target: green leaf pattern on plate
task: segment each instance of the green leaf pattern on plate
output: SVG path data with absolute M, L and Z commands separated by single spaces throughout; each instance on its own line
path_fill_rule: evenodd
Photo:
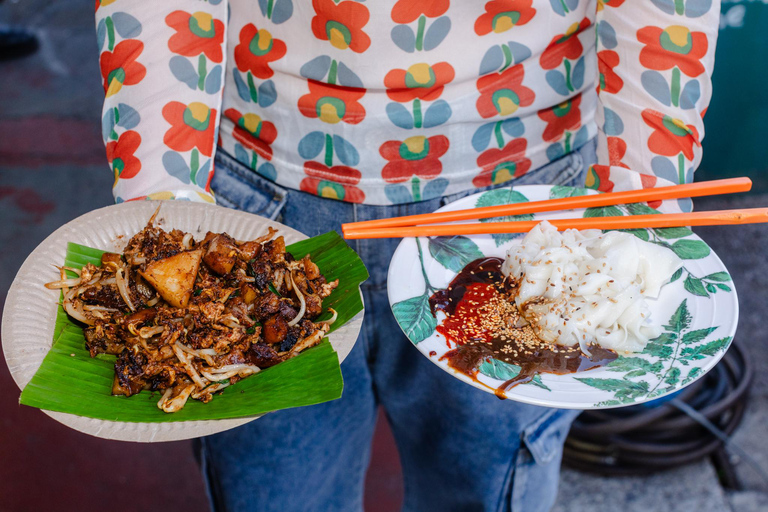
M 614 378 L 610 379 L 604 378 L 578 378 L 576 379 L 592 387 L 605 391 L 614 392 L 615 399 L 603 402 L 604 405 L 616 405 L 626 403 L 630 403 L 642 396 L 647 394 L 649 386 L 646 381 L 633 382 L 632 380 Z
M 529 201 L 522 193 L 509 188 L 503 188 L 486 192 L 479 197 L 475 205 L 477 208 L 502 205 L 513 204 Z M 524 214 L 522 215 L 515 215 L 480 219 L 480 222 L 496 222 L 515 221 L 534 220 L 534 214 Z M 501 233 L 491 235 L 495 242 L 497 247 L 521 235 L 520 233 L 511 233 L 509 234 Z
M 417 344 L 430 336 L 436 330 L 437 322 L 430 309 L 429 300 L 430 295 L 436 290 L 430 282 L 424 266 L 423 253 L 420 241 L 417 237 L 416 242 L 418 250 L 419 261 L 424 281 L 424 291 L 421 295 L 398 302 L 392 305 L 392 310 L 396 320 L 412 343 Z M 479 253 L 479 249 L 475 245 L 474 249 Z M 479 257 L 483 257 L 481 252 Z
M 630 215 L 638 215 L 659 214 L 659 211 L 646 205 L 642 203 L 632 203 L 624 206 L 629 214 Z
M 657 228 L 653 230 L 659 237 L 666 239 L 674 239 L 683 238 L 687 236 L 691 235 L 692 231 L 690 229 L 683 227 L 673 227 L 669 228 Z
M 423 295 L 411 298 L 394 304 L 392 308 L 395 317 L 399 324 L 403 327 L 408 338 L 416 345 L 431 335 L 435 330 L 437 326 L 436 319 L 432 316 L 429 305 L 429 297 L 426 293 Z
M 602 207 L 596 207 L 588 208 L 584 211 L 583 218 L 606 217 L 623 216 L 624 212 L 617 206 L 606 206 Z
M 566 186 L 556 185 L 551 187 L 549 194 L 549 199 L 555 199 L 588 195 L 595 190 L 592 189 L 579 187 L 572 187 Z
M 705 341 L 718 327 L 690 330 L 691 318 L 687 303 L 688 299 L 684 299 L 663 327 L 665 332 L 648 344 L 642 354 L 630 357 L 622 356 L 607 365 L 606 370 L 625 373 L 621 379 L 611 378 L 575 378 L 580 382 L 601 390 L 613 392 L 615 397 L 597 404 L 605 406 L 634 403 L 640 398 L 654 398 L 675 390 L 682 384 L 689 383 L 701 374 L 701 368 L 694 367 L 687 371 L 686 377 L 681 380 L 683 368 L 690 365 L 692 361 L 702 359 L 706 356 L 712 356 L 727 348 L 733 338 L 727 337 Z M 653 381 L 641 377 L 652 377 Z M 656 382 L 652 387 L 651 382 Z
M 521 370 L 520 366 L 508 363 L 493 358 L 482 363 L 479 368 L 479 372 L 485 375 L 499 380 L 506 381 L 517 377 Z M 547 391 L 551 391 L 551 389 L 542 383 L 540 375 L 536 375 L 530 383 Z
M 726 272 L 716 272 L 700 278 L 692 274 L 686 268 L 688 275 L 684 281 L 684 289 L 693 295 L 709 298 L 711 294 L 719 293 L 719 291 L 732 292 L 732 288 L 724 283 L 731 281 L 730 275 Z
M 429 239 L 428 245 L 429 251 L 433 258 L 446 268 L 457 273 L 461 271 L 464 267 L 473 261 L 483 257 L 483 254 L 472 240 L 463 236 L 454 236 L 452 237 L 434 237 Z

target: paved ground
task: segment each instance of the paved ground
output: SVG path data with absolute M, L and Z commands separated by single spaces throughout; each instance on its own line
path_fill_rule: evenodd
M 42 46 L 39 54 L 22 61 L 0 64 L 0 307 L 13 276 L 27 254 L 55 228 L 85 212 L 111 203 L 110 187 L 112 179 L 106 165 L 98 124 L 102 100 L 92 20 L 93 0 L 55 2 L 28 0 L 14 4 L 0 3 L 0 21 L 20 22 L 39 30 Z M 31 510 L 155 510 L 195 512 L 208 509 L 202 485 L 188 442 L 144 445 L 102 441 L 71 431 L 36 410 L 18 406 L 16 389 L 4 364 L 0 365 L 0 410 L 0 495 L 3 509 L 11 512 Z M 724 491 L 709 460 L 646 478 L 599 478 L 564 469 L 557 512 L 604 511 L 646 511 L 749 512 L 768 509 L 768 487 L 748 466 L 734 458 L 744 491 Z M 768 469 L 768 449 L 765 438 L 768 415 L 768 346 L 760 329 L 768 297 L 768 227 L 762 225 L 736 228 L 709 228 L 697 230 L 712 246 L 733 273 L 742 311 L 738 336 L 746 344 L 758 371 L 749 411 L 734 440 Z M 398 460 L 390 432 L 383 421 L 379 423 L 366 490 L 366 511 L 395 511 L 403 493 Z M 737 198 L 737 205 L 768 205 L 768 195 Z M 699 209 L 729 207 L 732 203 L 721 200 L 696 201 Z M 160 475 L 170 467 L 176 477 L 172 488 Z

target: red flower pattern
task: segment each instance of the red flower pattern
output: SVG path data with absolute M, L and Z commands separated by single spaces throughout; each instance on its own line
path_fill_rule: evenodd
M 449 147 L 449 139 L 441 134 L 434 137 L 414 136 L 402 141 L 387 141 L 380 147 L 379 152 L 388 162 L 382 170 L 382 178 L 389 183 L 399 183 L 404 182 L 414 176 L 424 179 L 431 179 L 437 177 L 442 172 L 442 165 L 439 158 L 445 154 Z
M 406 24 L 411 23 L 416 20 L 422 15 L 428 18 L 435 18 L 445 13 L 449 6 L 449 0 L 398 0 L 391 11 L 391 17 L 394 22 L 398 24 Z
M 300 185 L 300 190 L 314 195 L 356 203 L 362 203 L 366 196 L 357 186 L 362 176 L 360 171 L 347 166 L 335 166 L 329 167 L 314 161 L 307 161 L 304 170 L 308 177 L 303 179 Z
M 643 189 L 651 188 L 655 188 L 658 178 L 654 175 L 643 174 L 639 174 L 641 180 L 641 184 Z M 659 200 L 655 201 L 651 201 L 647 202 L 647 205 L 652 208 L 657 209 L 661 205 L 663 201 Z
M 300 97 L 298 101 L 298 108 L 304 116 L 311 118 L 318 118 L 327 123 L 332 124 L 343 122 L 350 124 L 357 124 L 363 120 L 366 113 L 364 107 L 358 102 L 366 93 L 366 89 L 339 86 L 308 79 L 309 93 Z
M 617 166 L 626 168 L 630 168 L 621 161 L 626 153 L 627 147 L 626 141 L 618 137 L 607 137 L 607 144 L 609 159 L 609 164 L 612 166 Z
M 384 79 L 384 84 L 387 89 L 387 96 L 394 101 L 404 103 L 417 99 L 428 101 L 436 100 L 442 94 L 444 85 L 452 81 L 455 75 L 453 67 L 445 62 L 440 62 L 431 66 L 425 63 L 414 64 L 407 69 L 395 69 L 388 72 Z
M 165 120 L 172 125 L 166 132 L 162 141 L 171 149 L 181 152 L 189 151 L 196 147 L 202 154 L 209 157 L 212 155 L 217 111 L 201 103 L 194 102 L 187 105 L 173 100 L 163 107 L 162 114 Z
M 694 156 L 694 146 L 701 146 L 697 129 L 692 125 L 686 125 L 681 121 L 652 110 L 648 109 L 642 112 L 642 117 L 645 123 L 654 129 L 648 140 L 648 147 L 654 154 L 671 157 L 683 153 L 686 159 L 693 160 Z
M 617 52 L 610 50 L 604 50 L 597 53 L 599 75 L 598 86 L 598 92 L 603 91 L 612 94 L 618 93 L 623 88 L 623 80 L 615 73 L 614 68 L 619 65 L 620 59 Z
M 136 131 L 126 131 L 120 136 L 118 140 L 109 142 L 106 146 L 106 151 L 107 159 L 113 170 L 116 184 L 118 179 L 130 179 L 136 176 L 141 169 L 141 162 L 134 154 L 141 143 L 141 137 Z
M 99 11 L 98 10 L 101 6 L 105 6 L 113 3 L 117 0 L 95 0 L 95 11 Z
M 594 165 L 589 168 L 585 183 L 586 187 L 603 192 L 613 192 L 614 184 L 610 179 L 610 167 L 603 165 Z
M 254 24 L 247 24 L 241 30 L 239 36 L 239 44 L 235 47 L 234 56 L 237 68 L 243 72 L 249 71 L 256 77 L 262 79 L 270 78 L 274 73 L 270 66 L 271 62 L 278 60 L 286 54 L 287 47 L 283 41 L 272 37 L 271 33 L 264 29 L 259 30 Z
M 370 18 L 369 10 L 362 4 L 350 0 L 342 1 L 337 4 L 332 0 L 313 0 L 312 4 L 316 13 L 311 22 L 312 32 L 317 39 L 329 41 L 335 47 L 341 49 L 349 49 L 357 53 L 362 53 L 369 47 L 371 42 L 370 37 L 362 30 Z
M 111 96 L 119 91 L 123 85 L 134 85 L 139 83 L 146 75 L 146 68 L 136 60 L 142 52 L 144 47 L 143 42 L 133 39 L 122 41 L 115 46 L 113 52 L 107 51 L 103 52 L 100 57 L 100 62 L 101 74 L 104 80 L 103 85 L 107 97 Z
M 243 116 L 237 109 L 229 108 L 223 114 L 235 124 L 233 131 L 233 137 L 245 147 L 255 151 L 258 154 L 267 160 L 271 160 L 273 153 L 271 145 L 275 140 L 277 136 L 277 130 L 274 124 L 268 121 L 262 120 L 258 115 L 251 113 L 247 113 Z
M 524 68 L 521 63 L 498 74 L 487 75 L 479 78 L 477 82 L 477 87 L 480 93 L 476 107 L 482 118 L 489 118 L 497 115 L 506 116 L 513 114 L 520 106 L 525 107 L 531 105 L 536 97 L 532 89 L 521 85 L 524 78 Z
M 648 26 L 637 31 L 637 40 L 646 45 L 640 50 L 639 61 L 645 68 L 656 70 L 668 70 L 677 66 L 683 73 L 691 77 L 700 76 L 705 70 L 701 60 L 706 54 L 708 49 L 708 41 L 706 35 L 702 32 L 691 32 L 688 28 L 681 26 L 670 26 L 663 30 L 658 27 Z
M 592 24 L 588 18 L 584 18 L 581 22 L 572 24 L 565 34 L 559 34 L 552 39 L 549 45 L 542 53 L 540 60 L 541 67 L 545 69 L 554 69 L 561 65 L 564 59 L 574 60 L 580 58 L 583 52 L 583 46 L 577 36 Z
M 193 57 L 203 54 L 212 61 L 218 63 L 223 60 L 222 49 L 225 27 L 223 22 L 213 18 L 209 13 L 197 12 L 192 14 L 179 10 L 171 13 L 165 18 L 166 24 L 177 32 L 169 38 L 168 45 L 171 52 L 188 57 Z
M 581 121 L 580 105 L 581 94 L 554 107 L 538 111 L 538 117 L 547 122 L 547 125 L 542 136 L 543 140 L 547 142 L 554 142 L 560 139 L 566 130 L 574 130 L 580 127 Z
M 512 27 L 527 24 L 534 16 L 537 10 L 532 7 L 532 0 L 492 0 L 485 4 L 485 13 L 479 16 L 475 23 L 474 29 L 476 34 L 483 36 L 491 32 L 501 33 L 511 29 Z
M 473 184 L 477 187 L 486 187 L 491 185 L 500 184 L 523 175 L 531 168 L 531 161 L 524 156 L 528 145 L 526 139 L 521 138 L 512 140 L 501 149 L 491 148 L 482 153 L 477 160 L 477 165 L 483 169 L 481 173 L 473 179 Z
M 598 0 L 597 11 L 601 11 L 606 7 L 616 8 L 621 6 L 625 0 Z

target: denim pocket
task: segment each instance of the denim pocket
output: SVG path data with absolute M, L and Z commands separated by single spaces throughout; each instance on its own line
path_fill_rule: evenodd
M 219 205 L 253 213 L 270 219 L 275 220 L 286 203 L 288 190 L 260 176 L 256 172 L 245 166 L 220 148 L 217 149 L 215 160 L 215 171 L 211 186 Z
M 563 446 L 572 422 L 581 411 L 561 410 L 551 410 L 523 431 L 521 444 L 514 467 L 510 506 L 512 511 L 539 512 L 548 512 L 556 500 Z

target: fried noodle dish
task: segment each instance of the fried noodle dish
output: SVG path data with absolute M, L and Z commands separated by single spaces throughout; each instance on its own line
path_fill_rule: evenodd
M 112 394 L 130 396 L 145 390 L 162 392 L 158 407 L 169 414 L 181 410 L 189 398 L 208 403 L 214 394 L 242 379 L 297 355 L 320 342 L 337 316 L 333 309 L 328 320 L 313 322 L 323 313 L 322 302 L 338 285 L 338 280 L 328 282 L 308 256 L 296 261 L 286 250 L 284 241 L 271 227 L 266 235 L 251 241 L 237 241 L 225 233 L 207 233 L 202 241 L 196 242 L 192 235 L 175 229 L 169 232 L 154 226 L 154 215 L 148 225 L 131 239 L 122 254 L 103 253 L 100 267 L 90 264 L 80 269 L 61 267 L 61 280 L 45 285 L 63 291 L 63 306 L 69 316 L 85 324 L 86 347 L 92 358 L 103 353 L 117 356 Z M 78 278 L 67 278 L 66 271 L 74 272 Z

